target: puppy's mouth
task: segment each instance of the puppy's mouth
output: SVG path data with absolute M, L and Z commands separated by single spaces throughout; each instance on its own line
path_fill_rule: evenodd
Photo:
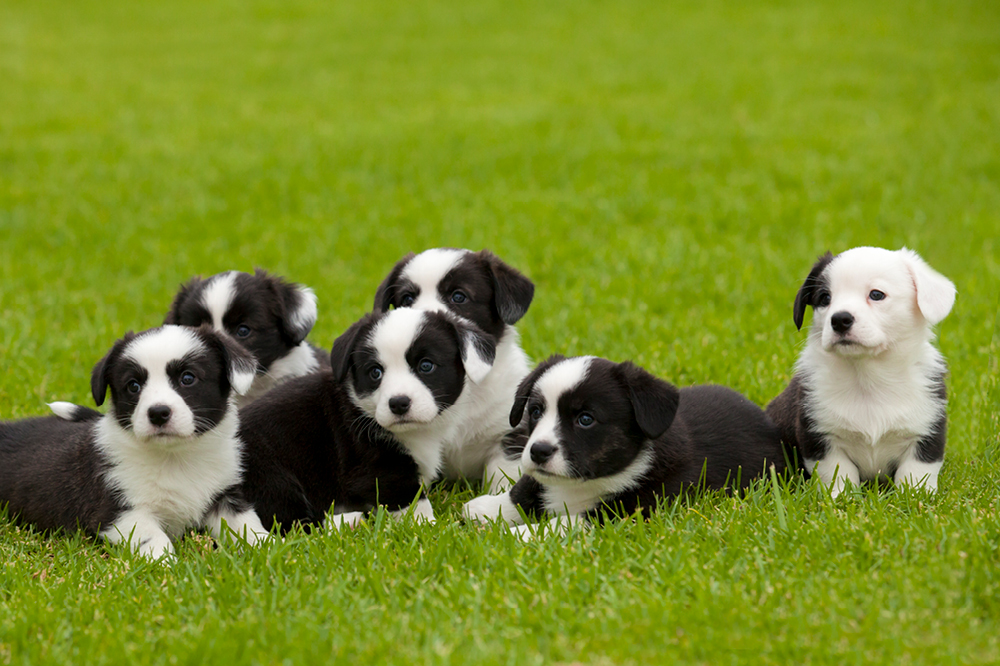
M 390 421 L 384 424 L 380 424 L 384 428 L 395 433 L 411 431 L 427 425 L 431 421 L 425 421 L 406 416 L 395 417 Z

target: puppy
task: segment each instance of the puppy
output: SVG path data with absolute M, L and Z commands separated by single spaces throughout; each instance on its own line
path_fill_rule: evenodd
M 374 307 L 377 312 L 386 312 L 391 308 L 412 308 L 430 311 L 448 311 L 473 323 L 496 341 L 496 356 L 493 369 L 485 379 L 468 387 L 471 398 L 463 408 L 459 425 L 444 446 L 444 478 L 486 479 L 492 493 L 507 487 L 520 476 L 517 452 L 504 449 L 504 439 L 509 431 L 507 418 L 516 388 L 529 370 L 528 360 L 519 343 L 519 336 L 513 325 L 527 312 L 534 294 L 534 285 L 530 280 L 488 251 L 474 252 L 462 249 L 439 248 L 409 255 L 398 262 L 377 290 Z
M 929 267 L 912 249 L 890 250 L 861 246 L 834 256 L 828 252 L 816 262 L 795 298 L 793 313 L 795 324 L 801 330 L 807 305 L 814 309 L 812 328 L 790 384 L 767 408 L 767 413 L 780 428 L 784 442 L 796 448 L 807 472 L 817 473 L 837 496 L 849 480 L 854 485 L 888 475 L 899 485 L 920 486 L 935 492 L 944 455 L 946 432 L 945 360 L 933 345 L 933 326 L 945 318 L 953 306 L 956 293 L 953 283 Z
M 520 423 L 526 410 L 526 439 L 520 463 L 525 474 L 507 494 L 482 496 L 465 504 L 464 515 L 473 520 L 501 518 L 512 526 L 523 522 L 522 513 L 557 513 L 553 524 L 563 527 L 580 519 L 599 519 L 602 508 L 629 514 L 639 509 L 647 516 L 661 498 L 677 496 L 690 488 L 744 488 L 771 466 L 784 472 L 785 462 L 778 431 L 757 406 L 732 389 L 710 385 L 679 389 L 630 363 L 616 363 L 600 358 L 554 356 L 541 364 L 520 384 L 509 419 L 512 426 Z M 531 532 L 523 526 L 514 530 L 524 536 Z
M 268 527 L 276 521 L 285 532 L 295 523 L 320 524 L 332 506 L 331 527 L 356 523 L 378 504 L 399 515 L 413 503 L 416 518 L 434 521 L 433 510 L 423 491 L 438 477 L 442 462 L 442 442 L 449 440 L 470 397 L 467 387 L 482 381 L 490 371 L 495 353 L 494 340 L 470 323 L 446 313 L 399 309 L 385 314 L 371 313 L 350 327 L 332 346 L 332 369 L 288 381 L 241 410 L 241 437 L 247 444 L 246 474 L 242 490 Z
M 324 351 L 315 348 L 304 341 L 317 319 L 317 300 L 312 290 L 257 269 L 254 274 L 231 271 L 220 273 L 205 279 L 196 277 L 181 286 L 165 319 L 166 324 L 193 326 L 207 324 L 232 336 L 258 360 L 258 375 L 250 391 L 238 399 L 239 406 L 247 404 L 283 381 L 310 373 L 329 366 L 329 359 Z
M 171 540 L 191 528 L 207 527 L 217 540 L 223 535 L 223 524 L 254 542 L 268 535 L 261 522 L 239 493 L 241 444 L 237 438 L 238 416 L 232 395 L 248 391 L 257 369 L 253 358 L 237 344 L 207 327 L 198 329 L 168 326 L 124 336 L 93 369 L 91 384 L 95 403 L 102 405 L 110 388 L 111 404 L 106 415 L 65 403 L 52 405 L 60 415 L 0 424 L 0 503 L 7 503 L 9 514 L 43 530 L 79 528 L 114 543 L 126 541 L 142 555 L 155 559 L 173 552 Z

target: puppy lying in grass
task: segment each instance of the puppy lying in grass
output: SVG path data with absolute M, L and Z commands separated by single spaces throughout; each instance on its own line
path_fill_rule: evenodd
M 697 486 L 709 489 L 745 488 L 771 465 L 783 472 L 786 465 L 778 431 L 759 407 L 729 388 L 707 385 L 679 389 L 631 363 L 615 363 L 601 358 L 553 356 L 533 370 L 519 386 L 509 421 L 515 428 L 528 411 L 521 465 L 525 474 L 508 493 L 481 496 L 465 504 L 463 512 L 467 519 L 481 521 L 502 518 L 524 537 L 531 529 L 523 524 L 522 513 L 557 514 L 549 523 L 560 529 L 579 520 L 599 520 L 601 508 L 626 514 L 640 510 L 647 516 L 663 497 L 674 497 Z

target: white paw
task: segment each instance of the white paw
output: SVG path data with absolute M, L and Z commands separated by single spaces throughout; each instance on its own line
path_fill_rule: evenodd
M 330 530 L 339 530 L 343 528 L 353 528 L 360 524 L 365 519 L 365 512 L 356 511 L 354 512 L 347 512 L 328 516 L 324 524 L 325 529 Z
M 481 523 L 492 522 L 499 518 L 508 524 L 519 522 L 520 515 L 511 501 L 507 492 L 499 495 L 485 495 L 472 499 L 463 506 L 462 512 L 464 517 L 469 520 Z
M 173 558 L 174 554 L 174 549 L 171 541 L 166 534 L 160 534 L 151 536 L 139 542 L 136 551 L 140 556 L 154 560 L 158 560 L 162 558 Z
M 510 527 L 511 534 L 526 542 L 537 538 L 541 525 L 532 525 L 524 524 Z

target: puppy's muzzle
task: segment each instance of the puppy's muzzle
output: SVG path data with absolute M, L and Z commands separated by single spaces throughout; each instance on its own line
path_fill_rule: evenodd
M 855 320 L 853 316 L 848 312 L 842 311 L 831 315 L 831 326 L 836 333 L 845 334 L 850 330 Z
M 172 412 L 171 408 L 166 405 L 154 405 L 149 408 L 147 413 L 150 423 L 155 426 L 160 427 L 164 426 L 169 422 Z
M 390 411 L 397 416 L 405 415 L 409 411 L 411 404 L 411 400 L 408 396 L 402 395 L 391 397 L 388 403 Z
M 535 442 L 531 447 L 530 452 L 531 460 L 538 465 L 542 465 L 551 459 L 557 450 L 557 446 L 545 441 Z

